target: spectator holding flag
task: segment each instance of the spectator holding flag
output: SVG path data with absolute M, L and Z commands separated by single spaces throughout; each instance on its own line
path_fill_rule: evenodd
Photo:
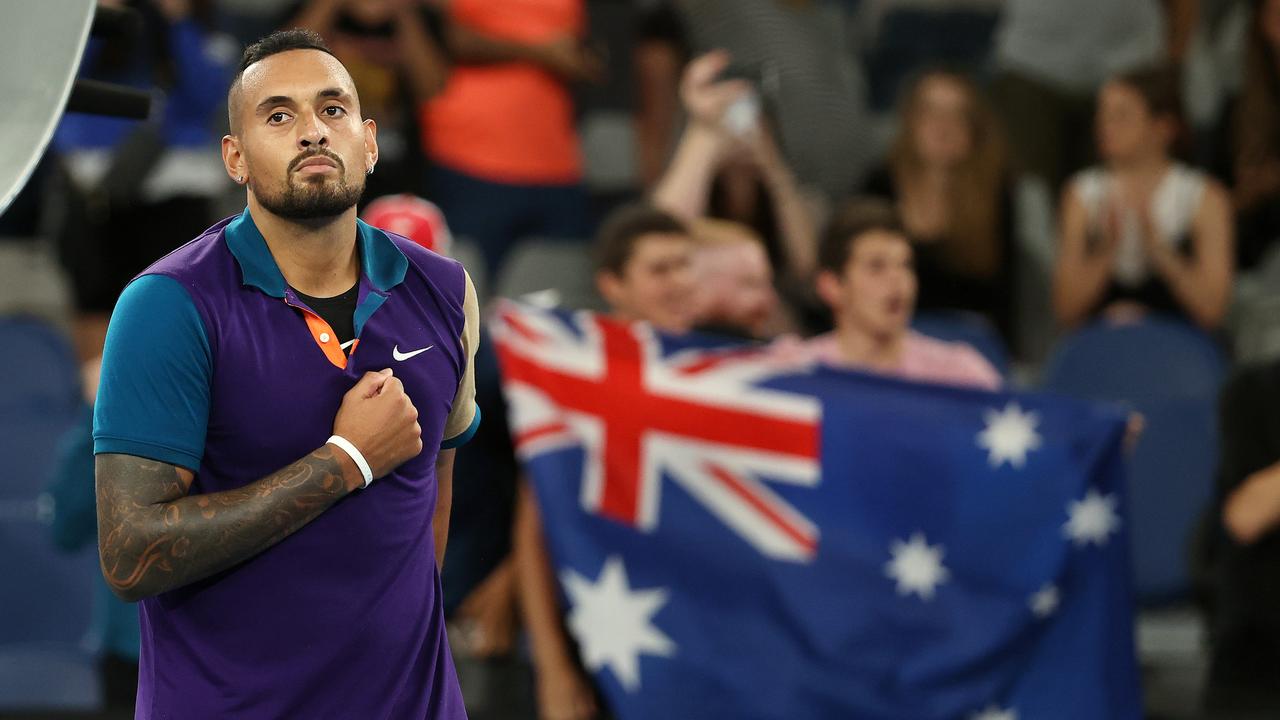
M 670 214 L 643 203 L 617 209 L 603 224 L 596 243 L 597 287 L 617 318 L 648 323 L 658 330 L 676 334 L 688 332 L 695 324 L 694 242 L 685 226 Z M 521 608 L 529 636 L 536 679 L 538 717 L 557 720 L 585 720 L 596 717 L 600 703 L 596 691 L 582 669 L 567 634 L 536 501 L 528 484 L 523 482 L 518 499 L 513 540 Z
M 660 331 L 677 334 L 688 332 L 695 325 L 693 259 L 694 243 L 686 227 L 671 214 L 647 205 L 639 204 L 619 209 L 602 224 L 596 247 L 596 286 L 615 316 L 625 320 L 647 322 Z
M 698 280 L 698 331 L 743 339 L 763 340 L 779 335 L 788 321 L 773 284 L 774 275 L 762 238 L 746 225 L 725 220 L 702 218 L 692 224 L 691 229 L 697 244 L 694 256 L 694 273 Z
M 836 366 L 855 368 L 915 380 L 996 390 L 1002 385 L 1000 375 L 978 352 L 963 343 L 950 343 L 930 338 L 909 329 L 918 289 L 913 248 L 890 205 L 878 200 L 859 200 L 840 212 L 823 238 L 819 251 L 818 294 L 835 315 L 835 331 L 806 341 L 804 353 L 814 360 Z

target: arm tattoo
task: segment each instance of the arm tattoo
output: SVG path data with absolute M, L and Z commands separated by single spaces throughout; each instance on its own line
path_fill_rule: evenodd
M 96 466 L 100 560 L 105 579 L 116 595 L 131 601 L 180 587 L 227 569 L 262 552 L 305 525 L 348 493 L 341 463 L 327 445 L 283 469 L 241 488 L 210 494 L 188 496 L 190 477 L 173 465 L 127 455 L 107 454 L 98 456 Z

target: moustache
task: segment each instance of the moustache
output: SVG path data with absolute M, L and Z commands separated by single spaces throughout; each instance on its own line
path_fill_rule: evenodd
M 305 151 L 293 159 L 288 166 L 286 172 L 291 173 L 296 169 L 299 164 L 313 158 L 322 156 L 333 161 L 337 166 L 340 171 L 345 172 L 345 164 L 338 155 L 330 151 L 323 149 Z

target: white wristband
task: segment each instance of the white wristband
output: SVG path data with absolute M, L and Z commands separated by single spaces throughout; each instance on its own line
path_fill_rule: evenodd
M 348 454 L 361 472 L 364 479 L 364 483 L 363 487 L 367 488 L 373 480 L 372 470 L 364 457 L 358 449 L 348 440 L 336 434 L 330 437 L 326 442 L 336 445 Z

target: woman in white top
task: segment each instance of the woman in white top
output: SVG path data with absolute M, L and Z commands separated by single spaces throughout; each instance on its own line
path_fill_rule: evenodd
M 1152 311 L 1180 314 L 1209 331 L 1218 328 L 1228 307 L 1233 273 L 1234 242 L 1228 193 L 1215 180 L 1174 160 L 1170 154 L 1181 129 L 1177 76 L 1164 70 L 1142 70 L 1118 76 L 1099 91 L 1096 127 L 1098 150 L 1104 164 L 1081 172 L 1067 185 L 1061 205 L 1060 246 L 1054 280 L 1053 300 L 1057 318 L 1063 325 L 1074 326 L 1100 315 L 1113 319 L 1130 319 Z

